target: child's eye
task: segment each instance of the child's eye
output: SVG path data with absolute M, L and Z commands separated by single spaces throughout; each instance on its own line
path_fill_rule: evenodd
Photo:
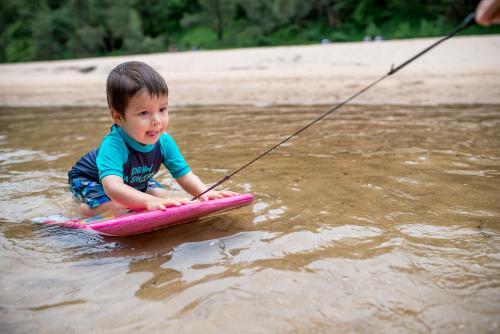
M 140 116 L 146 116 L 150 113 L 147 111 L 142 111 L 137 114 Z
M 159 110 L 162 114 L 163 113 L 167 111 L 167 109 L 168 108 L 164 107 Z

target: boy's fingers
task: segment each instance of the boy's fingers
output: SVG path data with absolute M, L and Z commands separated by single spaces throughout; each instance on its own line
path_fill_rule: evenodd
M 178 202 L 171 200 L 167 200 L 169 201 L 164 202 L 164 205 L 167 207 L 179 206 L 180 204 Z
M 236 195 L 237 193 L 230 191 L 223 191 L 219 193 L 221 194 L 225 197 L 228 197 Z

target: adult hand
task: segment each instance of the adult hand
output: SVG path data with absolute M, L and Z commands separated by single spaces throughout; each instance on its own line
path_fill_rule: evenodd
M 500 0 L 482 0 L 479 4 L 476 10 L 476 14 L 475 18 L 477 23 L 484 26 L 488 26 L 492 24 L 500 24 Z

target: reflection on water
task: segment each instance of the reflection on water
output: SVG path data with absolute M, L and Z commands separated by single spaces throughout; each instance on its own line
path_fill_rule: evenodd
M 98 144 L 111 125 L 104 109 L 0 109 L 0 238 L 1 256 L 0 327 L 8 332 L 86 332 L 94 330 L 116 332 L 200 332 L 431 332 L 498 332 L 500 328 L 500 117 L 499 106 L 394 107 L 352 106 L 326 119 L 234 177 L 226 186 L 234 191 L 255 193 L 254 205 L 228 214 L 125 239 L 104 237 L 87 232 L 30 223 L 34 217 L 75 213 L 75 204 L 67 191 L 66 172 L 81 155 Z M 170 130 L 193 169 L 207 182 L 216 182 L 327 109 L 319 107 L 210 107 L 172 110 Z M 180 190 L 164 170 L 157 177 L 177 194 Z

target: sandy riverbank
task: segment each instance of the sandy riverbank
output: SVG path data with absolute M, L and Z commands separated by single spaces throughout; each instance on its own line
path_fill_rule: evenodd
M 170 105 L 219 105 L 322 104 L 331 104 L 341 101 L 389 70 L 391 65 L 401 63 L 437 39 L 400 40 L 363 43 L 359 42 L 304 46 L 241 49 L 218 51 L 206 51 L 142 55 L 0 65 L 0 106 L 105 106 L 105 82 L 107 74 L 116 64 L 128 60 L 138 60 L 147 62 L 165 76 L 171 92 Z M 370 91 L 356 99 L 355 103 L 372 104 L 460 104 L 489 103 L 500 104 L 500 35 L 459 37 L 450 39 L 394 76 L 388 78 Z

